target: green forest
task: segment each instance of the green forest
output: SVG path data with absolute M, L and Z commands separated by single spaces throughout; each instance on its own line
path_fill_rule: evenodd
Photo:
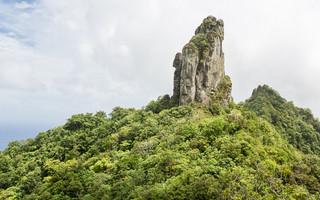
M 6 149 L 0 152 L 0 199 L 11 200 L 16 199 L 63 200 L 80 199 L 84 200 L 111 199 L 160 200 L 158 199 L 179 200 L 196 199 L 200 200 L 217 199 L 320 199 L 320 121 L 315 118 L 310 110 L 300 108 L 282 98 L 277 91 L 265 85 L 254 89 L 251 97 L 245 101 L 238 104 L 232 101 L 223 107 L 218 103 L 206 106 L 193 102 L 188 105 L 176 106 L 170 99 L 169 95 L 165 95 L 139 109 L 115 107 L 109 115 L 104 112 L 81 114 L 74 115 L 63 125 L 38 134 L 34 139 L 10 142 Z

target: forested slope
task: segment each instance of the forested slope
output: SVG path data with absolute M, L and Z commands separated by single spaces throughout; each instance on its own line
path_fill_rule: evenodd
M 7 149 L 0 153 L 0 199 L 141 199 L 318 199 L 320 184 L 320 160 L 318 150 L 318 132 L 319 122 L 308 114 L 312 114 L 307 110 L 298 108 L 274 95 L 259 97 L 256 90 L 243 107 L 232 102 L 223 108 L 216 105 L 210 108 L 193 103 L 187 106 L 173 107 L 168 109 L 162 104 L 170 102 L 162 98 L 139 110 L 116 107 L 108 117 L 103 111 L 95 114 L 80 114 L 72 116 L 64 125 L 40 134 L 35 138 L 24 141 L 10 143 Z M 302 136 L 293 140 L 294 136 L 299 134 Z M 278 105 L 272 104 L 274 98 Z M 278 106 L 285 108 L 279 110 Z M 269 93 L 269 88 L 265 88 Z
M 278 92 L 266 85 L 260 86 L 254 90 L 251 97 L 247 100 L 245 102 L 244 106 L 255 112 L 259 116 L 265 119 L 269 122 L 273 124 L 276 128 L 292 145 L 305 153 L 314 154 L 320 156 L 320 124 L 319 120 L 315 119 L 310 109 L 305 109 L 294 106 L 293 102 L 288 102 L 280 96 Z

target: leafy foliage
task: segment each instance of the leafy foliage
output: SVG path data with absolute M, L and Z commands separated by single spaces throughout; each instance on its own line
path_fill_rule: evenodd
M 214 114 L 219 114 L 222 107 L 228 104 L 229 100 L 229 96 L 230 98 L 231 96 L 232 83 L 230 77 L 226 75 L 221 81 L 217 88 L 217 91 L 214 92 L 209 95 L 210 99 L 209 104 L 209 110 Z
M 247 108 L 232 102 L 224 107 L 217 107 L 219 113 L 214 113 L 209 108 L 193 103 L 188 106 L 173 107 L 167 110 L 167 98 L 163 97 L 139 110 L 116 107 L 108 117 L 104 112 L 73 115 L 64 125 L 39 134 L 36 138 L 18 142 L 11 142 L 5 150 L 0 153 L 0 199 L 137 199 L 317 199 L 319 195 L 320 181 L 320 159 L 317 155 L 305 154 L 298 150 L 287 141 L 282 129 L 265 117 L 261 118 Z M 309 117 L 300 117 L 305 126 L 319 122 Z M 286 102 L 281 98 L 280 105 Z
M 163 110 L 165 109 L 169 109 L 173 107 L 177 106 L 178 102 L 176 102 L 172 99 L 171 98 L 167 93 L 166 95 L 158 97 L 157 101 L 153 101 L 153 99 L 145 108 L 146 111 L 152 111 L 154 113 L 159 113 Z

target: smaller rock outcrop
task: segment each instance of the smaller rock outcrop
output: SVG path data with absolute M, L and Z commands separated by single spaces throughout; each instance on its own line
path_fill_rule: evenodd
M 180 92 L 180 83 L 181 75 L 182 59 L 182 55 L 181 53 L 177 53 L 174 60 L 173 65 L 174 68 L 176 68 L 174 74 L 174 86 L 172 99 L 174 99 L 174 101 L 179 102 Z
M 174 86 L 172 99 L 179 105 L 185 105 L 193 101 L 196 101 L 208 105 L 213 96 L 217 96 L 217 94 L 222 92 L 219 86 L 223 82 L 228 82 L 229 92 L 223 91 L 224 95 L 220 95 L 224 104 L 231 101 L 231 83 L 230 78 L 225 75 L 224 64 L 224 54 L 222 48 L 222 42 L 224 39 L 224 23 L 221 19 L 217 20 L 214 16 L 209 16 L 203 20 L 202 24 L 196 29 L 195 34 L 189 42 L 183 48 L 182 53 L 177 53 L 172 66 L 176 68 L 174 74 Z M 225 78 L 229 79 L 224 81 Z

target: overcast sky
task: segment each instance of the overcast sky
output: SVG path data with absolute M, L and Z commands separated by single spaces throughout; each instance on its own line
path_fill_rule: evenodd
M 316 0 L 191 0 L 93 0 L 30 0 L 26 1 L 0 0 L 0 135 L 0 150 L 11 140 L 33 137 L 39 132 L 64 124 L 73 114 L 91 112 L 102 110 L 108 113 L 116 106 L 140 108 L 159 96 L 165 94 L 172 94 L 173 84 L 173 70 L 172 63 L 175 55 L 187 43 L 202 20 L 210 14 L 225 21 L 225 39 L 223 45 L 225 56 L 226 73 L 231 77 L 233 84 L 232 94 L 236 102 L 243 101 L 251 95 L 252 90 L 260 84 L 267 84 L 280 92 L 283 97 L 301 107 L 309 107 L 318 118 L 320 114 L 320 2 Z

